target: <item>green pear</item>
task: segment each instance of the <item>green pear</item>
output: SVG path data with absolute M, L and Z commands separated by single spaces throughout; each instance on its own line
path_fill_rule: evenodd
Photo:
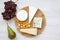
M 8 26 L 7 28 L 8 32 L 8 36 L 10 39 L 14 39 L 16 37 L 16 33 L 11 29 L 9 25 Z

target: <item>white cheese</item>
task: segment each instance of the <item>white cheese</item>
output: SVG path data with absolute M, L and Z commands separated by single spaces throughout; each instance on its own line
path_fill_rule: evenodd
M 21 11 L 17 12 L 16 17 L 17 15 L 17 19 L 21 21 L 25 21 L 27 19 L 28 15 L 28 13 L 24 10 L 19 10 Z
M 42 28 L 42 17 L 35 17 L 33 21 L 33 27 L 40 28 Z
M 33 35 L 37 35 L 37 28 L 29 28 L 27 29 L 20 29 L 20 32 L 22 32 Z
M 35 14 L 36 14 L 37 8 L 30 6 L 29 7 L 29 24 L 31 22 Z

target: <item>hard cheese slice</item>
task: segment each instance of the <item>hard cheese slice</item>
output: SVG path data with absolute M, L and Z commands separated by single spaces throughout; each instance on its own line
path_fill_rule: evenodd
M 35 17 L 33 21 L 33 27 L 40 28 L 42 27 L 42 17 Z
M 33 35 L 37 35 L 37 28 L 29 28 L 27 29 L 20 29 L 20 31 L 25 33 Z
M 30 6 L 29 7 L 29 23 L 30 23 L 34 16 L 37 10 L 37 8 Z

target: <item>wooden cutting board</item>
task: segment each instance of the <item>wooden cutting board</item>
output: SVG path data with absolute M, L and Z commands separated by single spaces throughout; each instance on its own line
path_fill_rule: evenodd
M 34 17 L 42 17 L 43 18 L 42 23 L 42 28 L 38 29 L 37 32 L 38 30 L 38 35 L 41 34 L 44 29 L 44 28 L 46 24 L 46 20 L 44 15 L 42 11 L 38 8 L 38 11 L 37 9 L 36 13 L 33 18 L 30 24 L 32 28 L 33 26 L 33 21 Z M 29 18 L 28 16 L 27 20 L 26 20 L 22 22 L 20 21 L 16 18 L 15 17 L 15 21 L 16 27 L 19 32 L 20 33 L 25 36 L 28 37 L 35 37 L 35 36 L 24 33 L 22 33 L 19 31 L 20 29 L 18 26 L 18 22 L 23 23 L 28 23 L 29 22 Z M 28 14 L 29 17 L 29 6 L 23 8 L 20 10 L 26 10 Z

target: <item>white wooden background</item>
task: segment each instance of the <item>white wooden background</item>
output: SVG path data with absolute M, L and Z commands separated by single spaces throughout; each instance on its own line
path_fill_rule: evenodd
M 43 32 L 41 32 L 43 33 L 38 36 L 33 38 L 28 38 L 23 36 L 19 33 L 18 32 L 15 27 L 14 21 L 13 20 L 9 21 L 9 24 L 11 27 L 16 33 L 17 34 L 16 39 L 13 40 L 60 40 L 60 0 L 20 0 L 16 3 L 19 5 L 18 8 L 22 8 L 22 7 L 30 5 L 33 6 L 40 8 L 42 10 L 46 17 L 46 26 Z M 7 32 L 7 28 L 6 23 L 2 18 L 1 12 L 2 13 L 4 9 L 4 7 L 3 9 L 4 5 L 4 3 L 3 5 L 4 1 L 8 1 L 6 0 L 0 0 L 0 40 L 9 40 L 8 37 Z M 17 0 L 12 0 L 15 1 Z

